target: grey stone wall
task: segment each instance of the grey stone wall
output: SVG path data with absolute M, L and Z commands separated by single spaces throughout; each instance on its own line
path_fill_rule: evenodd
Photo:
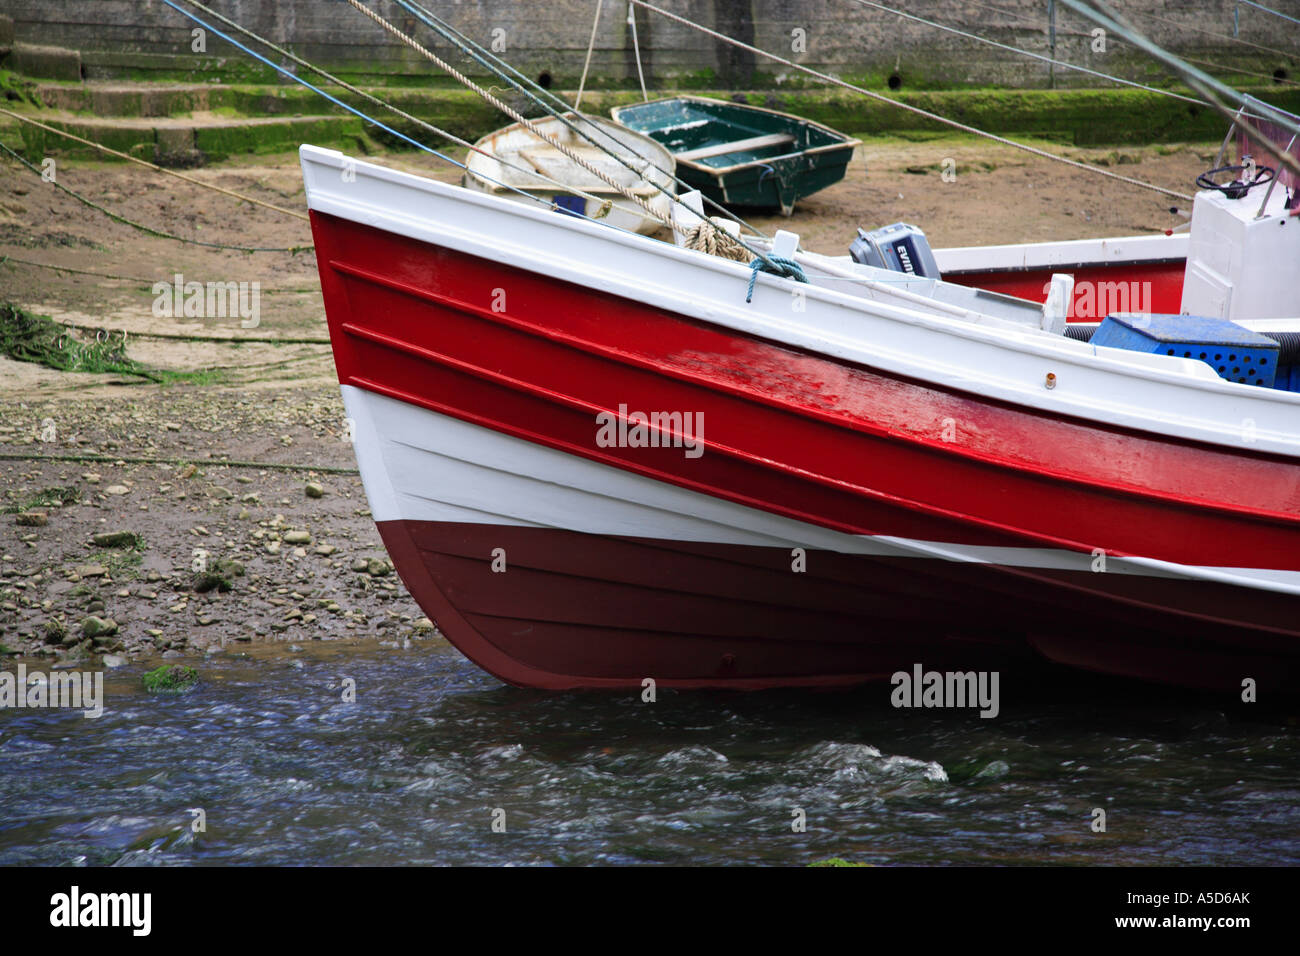
M 987 84 L 1034 87 L 1049 85 L 1048 66 L 848 0 L 659 0 L 664 8 L 815 68 L 878 82 L 893 75 L 906 88 Z M 78 50 L 86 77 L 145 77 L 160 71 L 234 77 L 250 70 L 250 59 L 215 37 L 207 37 L 206 55 L 192 52 L 192 22 L 157 0 L 0 0 L 0 14 L 14 18 L 17 43 Z M 338 70 L 411 82 L 439 82 L 439 71 L 339 0 L 209 0 L 207 5 L 311 61 Z M 1242 5 L 1234 39 L 1234 3 L 1229 0 L 1126 0 L 1119 4 L 1153 40 L 1182 55 L 1269 76 L 1279 69 L 1289 76 L 1300 49 L 1300 26 Z M 532 77 L 546 77 L 559 88 L 577 86 L 597 0 L 423 0 L 427 7 L 479 42 L 504 44 L 503 56 Z M 672 85 L 734 88 L 800 82 L 793 72 L 639 8 L 636 13 L 643 68 L 652 87 Z M 1048 53 L 1048 0 L 895 0 L 891 5 L 1009 45 Z M 1092 24 L 1059 7 L 1056 15 L 1057 57 L 1132 78 L 1156 78 L 1161 72 L 1116 37 L 1107 38 L 1105 53 L 1093 50 Z M 637 81 L 625 0 L 604 0 L 591 68 L 594 86 L 635 86 Z M 380 13 L 427 42 L 431 34 L 390 0 L 368 0 Z M 1056 85 L 1088 85 L 1097 82 L 1077 73 L 1057 70 Z M 1300 19 L 1300 0 L 1273 0 L 1272 6 Z M 795 52 L 796 30 L 803 31 L 804 49 Z M 1239 85 L 1260 81 L 1246 74 L 1236 75 Z M 431 40 L 435 50 L 448 50 L 444 40 Z

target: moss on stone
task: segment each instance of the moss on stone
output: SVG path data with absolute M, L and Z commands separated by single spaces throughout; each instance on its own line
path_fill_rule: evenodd
M 144 674 L 142 679 L 145 690 L 150 693 L 167 694 L 182 694 L 198 685 L 199 675 L 195 668 L 182 665 L 163 665 Z

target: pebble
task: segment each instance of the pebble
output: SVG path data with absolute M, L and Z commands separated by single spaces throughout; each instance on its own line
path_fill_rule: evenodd
M 82 578 L 91 577 L 99 577 L 106 576 L 108 572 L 107 568 L 102 565 L 96 565 L 92 564 L 78 567 L 75 572 Z
M 129 489 L 124 485 L 116 484 L 105 487 L 105 493 L 110 495 L 119 496 L 123 496 L 129 494 Z
M 85 637 L 93 638 L 115 634 L 118 629 L 118 624 L 113 620 L 92 616 L 85 619 L 81 626 L 82 632 Z
M 49 522 L 46 513 L 42 511 L 30 511 L 16 514 L 14 519 L 16 524 L 21 526 L 34 527 L 44 526 Z
M 324 490 L 323 486 L 317 483 L 308 483 L 304 490 L 307 497 L 317 499 L 322 498 L 324 494 Z
M 133 532 L 122 530 L 118 531 L 96 533 L 92 535 L 92 542 L 96 547 L 107 548 L 127 547 L 134 544 L 137 536 Z
M 336 546 L 328 545 L 319 545 L 314 550 L 315 554 L 327 557 L 333 555 L 337 550 Z
M 122 656 L 109 654 L 104 656 L 102 660 L 105 667 L 112 669 L 120 668 L 128 664 L 128 659 Z
M 311 536 L 309 532 L 301 530 L 293 530 L 285 533 L 282 539 L 286 544 L 301 545 L 309 544 L 311 541 Z

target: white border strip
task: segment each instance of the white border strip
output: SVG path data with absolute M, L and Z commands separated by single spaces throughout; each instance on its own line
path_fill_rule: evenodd
M 800 547 L 844 553 L 1074 571 L 1093 571 L 1094 555 L 1064 549 L 965 545 L 881 535 L 852 535 L 773 514 L 586 459 L 351 386 L 342 386 L 345 408 L 355 423 L 355 450 L 374 519 L 486 523 L 515 527 L 547 527 L 590 534 L 782 548 Z M 1106 573 L 1209 581 L 1300 595 L 1300 571 L 1187 566 L 1155 559 L 1106 555 Z

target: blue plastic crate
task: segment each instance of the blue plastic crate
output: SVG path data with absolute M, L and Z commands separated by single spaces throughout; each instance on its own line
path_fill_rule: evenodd
M 1276 341 L 1224 319 L 1187 315 L 1119 313 L 1107 316 L 1091 338 L 1091 344 L 1153 354 L 1161 354 L 1201 360 L 1210 365 L 1220 377 L 1233 382 L 1270 387 L 1275 384 L 1279 346 Z

